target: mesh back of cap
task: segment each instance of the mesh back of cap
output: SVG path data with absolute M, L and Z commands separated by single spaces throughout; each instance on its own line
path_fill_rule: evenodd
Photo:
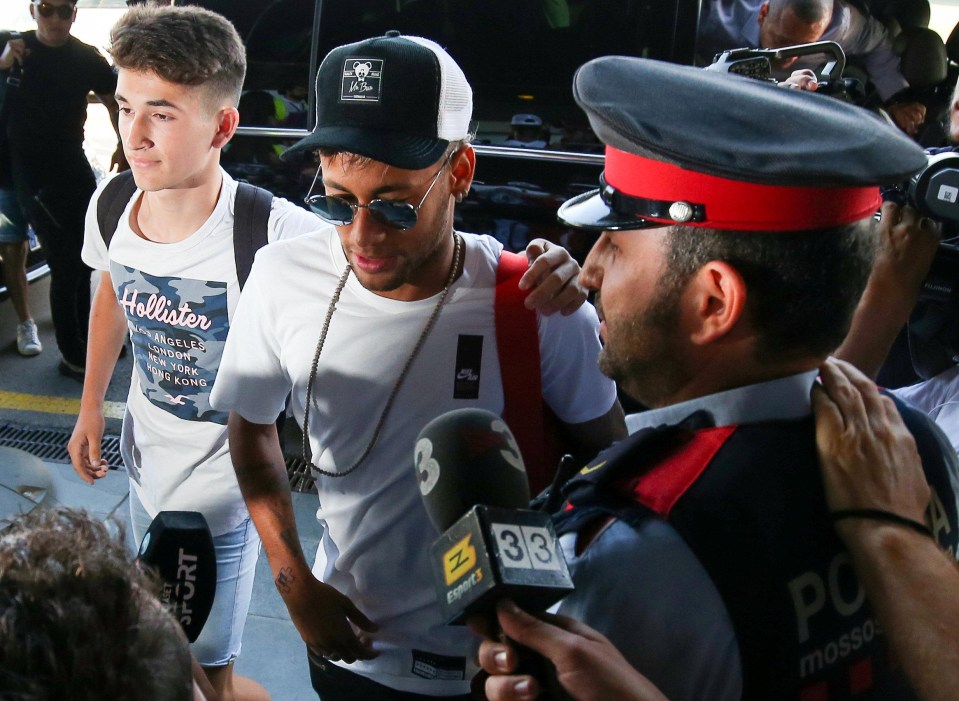
M 421 37 L 408 36 L 404 37 L 427 48 L 433 52 L 440 64 L 441 80 L 437 128 L 437 137 L 450 141 L 457 141 L 467 137 L 472 116 L 472 91 L 461 69 L 447 52 L 433 41 Z

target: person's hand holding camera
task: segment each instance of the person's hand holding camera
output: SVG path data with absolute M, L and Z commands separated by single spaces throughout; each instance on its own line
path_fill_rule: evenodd
M 792 72 L 790 76 L 777 85 L 780 87 L 810 91 L 816 91 L 819 86 L 818 78 L 813 70 L 809 69 L 800 69 Z
M 877 292 L 871 288 L 879 287 L 890 297 L 889 302 L 894 304 L 898 300 L 907 315 L 918 299 L 919 293 L 937 252 L 940 239 L 940 226 L 930 218 L 922 217 L 918 211 L 909 205 L 899 205 L 893 202 L 886 202 L 882 204 L 879 231 L 879 245 L 869 284 L 870 291 Z
M 907 320 L 918 299 L 923 284 L 937 251 L 940 238 L 940 226 L 931 219 L 922 216 L 912 207 L 888 201 L 881 206 L 878 248 L 873 268 L 846 338 L 836 352 L 836 356 L 848 361 L 873 378 L 885 359 L 897 335 Z

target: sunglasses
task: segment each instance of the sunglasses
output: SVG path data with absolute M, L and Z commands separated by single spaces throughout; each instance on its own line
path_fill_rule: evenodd
M 47 18 L 52 17 L 55 13 L 62 20 L 70 19 L 73 15 L 76 9 L 74 5 L 55 5 L 45 2 L 33 3 L 37 8 L 37 10 L 42 17 Z
M 440 175 L 450 162 L 455 153 L 455 149 L 447 157 L 433 178 L 428 188 L 419 203 L 415 206 L 407 202 L 394 200 L 374 199 L 365 205 L 349 201 L 338 196 L 311 194 L 321 171 L 319 167 L 304 201 L 316 215 L 328 223 L 338 226 L 344 226 L 352 223 L 358 209 L 367 209 L 374 220 L 388 227 L 399 230 L 408 230 L 416 225 L 419 211 L 438 180 Z

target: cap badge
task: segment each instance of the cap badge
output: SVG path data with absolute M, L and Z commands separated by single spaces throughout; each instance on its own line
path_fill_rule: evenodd
M 688 222 L 694 217 L 694 211 L 692 205 L 683 201 L 678 201 L 673 203 L 669 206 L 668 213 L 670 218 L 677 222 L 683 223 Z
M 345 59 L 342 77 L 340 101 L 379 102 L 381 93 L 381 84 L 384 60 L 380 59 L 354 58 Z

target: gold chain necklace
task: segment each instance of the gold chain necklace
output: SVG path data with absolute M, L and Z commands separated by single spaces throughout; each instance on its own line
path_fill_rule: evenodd
M 339 298 L 352 270 L 349 262 L 339 279 L 329 305 L 313 359 L 307 387 L 302 432 L 302 459 L 322 475 L 330 477 L 344 477 L 359 467 L 369 454 L 376 443 L 386 418 L 414 360 L 427 339 L 443 307 L 459 266 L 462 250 L 462 240 L 454 231 L 454 257 L 448 277 L 437 302 L 428 320 L 402 370 L 390 394 L 375 426 L 371 440 L 354 464 L 342 472 L 331 472 L 318 467 L 312 462 L 312 452 L 309 442 L 309 418 L 312 396 L 319 360 Z

